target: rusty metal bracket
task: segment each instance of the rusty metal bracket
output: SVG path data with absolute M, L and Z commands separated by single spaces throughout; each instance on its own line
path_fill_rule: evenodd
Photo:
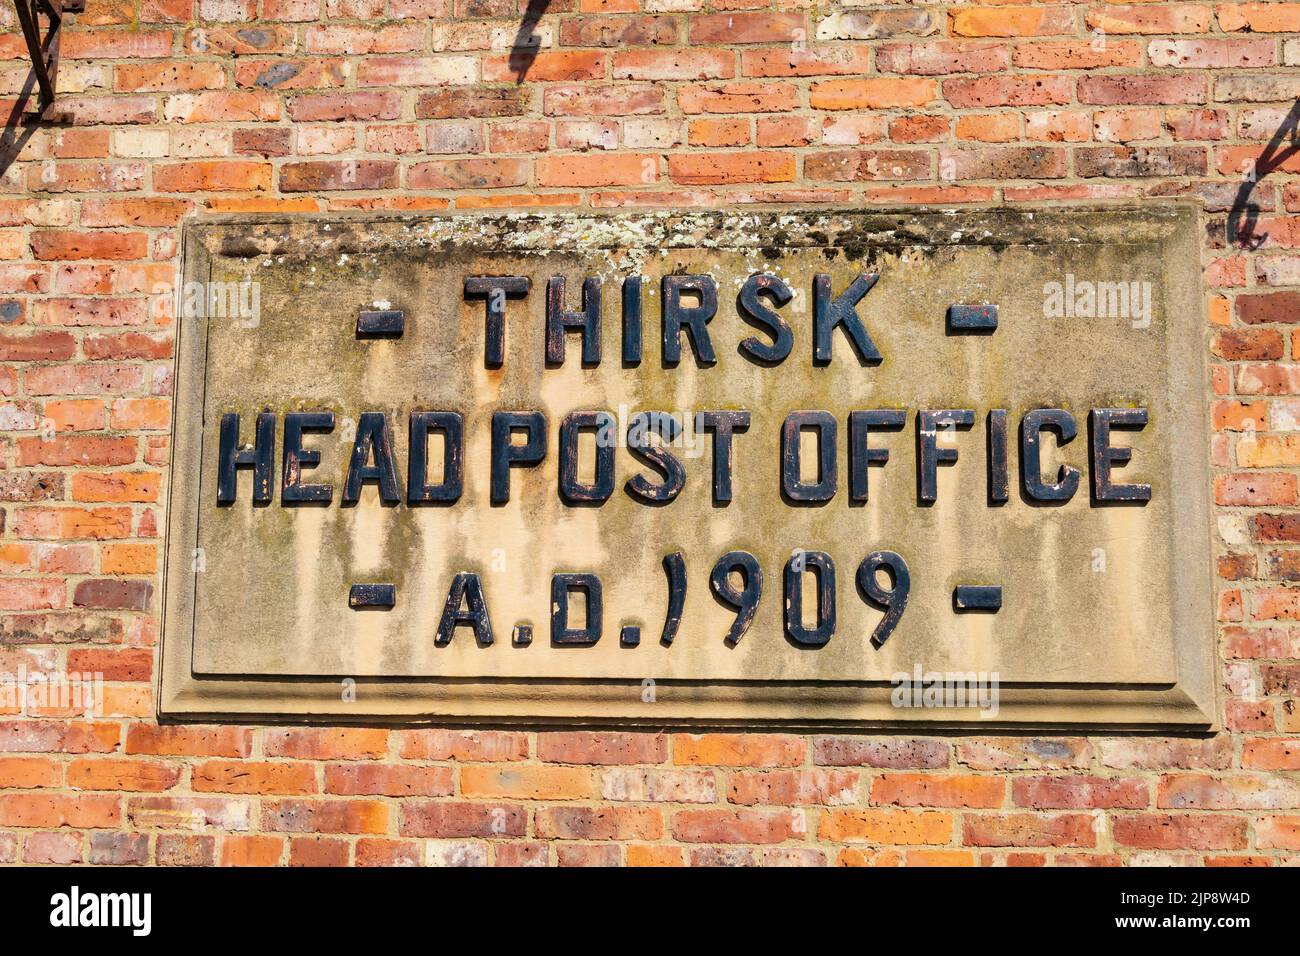
M 39 90 L 39 105 L 34 120 L 39 121 L 52 119 L 59 59 L 60 31 L 65 13 L 84 13 L 85 0 L 13 0 L 32 63 L 32 68 Z M 48 20 L 48 27 L 45 36 L 41 38 L 39 18 L 43 15 Z

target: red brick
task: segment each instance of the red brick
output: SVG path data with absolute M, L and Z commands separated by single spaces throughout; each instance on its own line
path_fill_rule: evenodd
M 1290 324 L 1300 323 L 1300 292 L 1290 292 L 1284 291 L 1255 294 L 1239 294 L 1234 301 L 1237 318 L 1245 324 L 1278 323 Z
M 1243 744 L 1242 759 L 1242 767 L 1247 769 L 1275 771 L 1292 771 L 1300 769 L 1300 740 L 1281 738 L 1258 738 L 1246 740 Z
M 486 762 L 524 760 L 528 755 L 528 737 L 525 733 L 505 731 L 406 730 L 398 732 L 400 756 L 404 759 L 446 761 Z
M 477 837 L 485 838 L 524 837 L 528 812 L 522 807 L 508 804 L 455 801 L 405 801 L 400 806 L 400 833 L 404 836 L 450 838 Z
M 806 749 L 805 742 L 796 736 L 776 734 L 675 734 L 672 740 L 674 763 L 681 765 L 703 765 L 760 767 L 796 766 L 804 762 Z
M 1027 777 L 1014 779 L 1012 783 L 1012 800 L 1015 805 L 1037 809 L 1068 809 L 1113 808 L 1138 809 L 1148 806 L 1150 798 L 1146 784 L 1140 780 L 1103 778 L 1087 776 L 1055 776 L 1051 777 Z
M 851 805 L 857 801 L 857 788 L 859 776 L 856 771 L 812 770 L 779 770 L 733 773 L 730 777 L 727 798 L 729 802 L 744 805 Z
M 663 113 L 665 109 L 663 89 L 653 85 L 619 84 L 609 85 L 550 86 L 544 92 L 543 111 L 546 115 L 579 116 L 579 117 L 641 115 Z
M 1187 76 L 1100 75 L 1079 79 L 1078 98 L 1080 103 L 1102 105 L 1131 104 L 1167 104 L 1204 103 L 1206 99 L 1206 85 L 1203 77 Z
M 560 732 L 538 734 L 538 760 L 549 763 L 588 764 L 659 764 L 667 760 L 668 744 L 667 736 L 659 734 L 599 732 Z
M 60 786 L 63 774 L 61 765 L 52 759 L 43 757 L 9 757 L 0 759 L 0 777 L 7 789 L 34 789 Z
M 529 82 L 555 82 L 603 79 L 606 72 L 606 54 L 598 51 L 567 51 L 541 52 L 532 57 L 525 72 L 516 64 L 514 58 L 508 55 L 488 57 L 483 60 L 483 78 L 485 82 L 521 81 L 525 75 Z
M 363 763 L 328 764 L 325 769 L 325 793 L 345 795 L 370 795 L 396 797 L 415 796 L 451 796 L 454 791 L 453 773 L 450 767 L 419 767 L 398 765 Z
M 1219 25 L 1224 32 L 1245 31 L 1256 33 L 1300 33 L 1300 4 L 1279 2 L 1269 3 L 1219 4 L 1216 9 Z
M 1102 45 L 1089 41 L 1056 41 L 1017 44 L 1013 52 L 1014 65 L 1020 68 L 1054 70 L 1087 69 L 1114 67 L 1139 67 L 1142 59 L 1142 48 L 1139 43 L 1131 41 L 1120 41 L 1109 38 Z
M 310 53 L 343 54 L 354 56 L 366 54 L 408 52 L 419 50 L 425 41 L 425 24 L 416 22 L 394 22 L 375 26 L 336 24 L 311 25 L 306 28 L 305 39 L 306 51 Z
M 1177 40 L 1157 40 L 1150 42 L 1149 56 L 1152 66 L 1204 69 L 1253 68 L 1272 66 L 1275 62 L 1274 43 L 1271 39 L 1255 40 L 1218 40 L 1200 38 Z
M 342 760 L 377 759 L 386 755 L 388 747 L 388 731 L 382 729 L 348 728 L 292 728 L 288 729 L 268 729 L 264 731 L 263 750 L 267 757 L 283 757 L 308 760 Z
M 356 865 L 360 867 L 373 866 L 405 866 L 412 867 L 422 865 L 420 844 L 412 841 L 406 841 L 362 838 L 356 842 Z
M 286 163 L 280 168 L 280 189 L 285 192 L 310 192 L 334 190 L 367 190 L 396 188 L 398 181 L 398 164 L 387 161 L 342 160 Z
M 595 792 L 592 772 L 584 768 L 538 765 L 467 765 L 460 768 L 460 792 L 464 797 L 561 800 L 591 798 Z
M 68 332 L 37 332 L 35 333 L 0 333 L 0 361 L 15 362 L 61 360 L 71 358 L 76 352 L 76 339 Z
M 1162 809 L 1197 809 L 1214 810 L 1229 809 L 1268 810 L 1300 808 L 1300 783 L 1284 777 L 1255 774 L 1243 774 L 1231 777 L 1219 778 L 1201 774 L 1177 774 L 1161 777 L 1158 787 L 1156 806 Z
M 154 188 L 162 192 L 227 192 L 257 190 L 269 190 L 271 186 L 272 167 L 270 163 L 245 161 L 195 161 L 183 163 L 156 165 L 153 169 Z
M 812 83 L 810 94 L 810 104 L 814 109 L 837 110 L 851 110 L 920 107 L 932 102 L 937 97 L 938 87 L 934 80 L 911 78 L 871 78 L 854 80 L 830 80 Z
M 672 834 L 676 840 L 689 843 L 733 843 L 758 844 L 781 843 L 796 836 L 796 826 L 804 826 L 802 812 L 750 810 L 700 809 L 679 811 L 672 816 Z
M 1002 106 L 1034 106 L 1067 104 L 1072 101 L 1074 82 L 1067 77 L 1027 76 L 983 76 L 975 78 L 948 79 L 943 82 L 943 95 L 953 107 L 960 109 L 975 109 Z
M 92 259 L 108 259 L 115 260 L 144 258 L 147 250 L 147 238 L 144 233 L 112 231 L 61 231 L 47 230 L 33 233 L 31 239 L 32 252 L 36 259 L 62 261 Z
M 163 57 L 170 55 L 173 50 L 173 34 L 168 31 L 74 31 L 61 38 L 61 56 L 71 59 L 89 59 L 94 60 Z
M 221 866 L 246 866 L 263 867 L 279 865 L 284 852 L 285 838 L 268 836 L 238 836 L 227 835 L 222 838 L 220 861 Z
M 137 457 L 137 440 L 130 438 L 117 438 L 95 435 L 65 435 L 48 440 L 37 438 L 22 438 L 17 443 L 19 467 L 29 467 L 39 465 L 68 466 L 73 465 L 121 465 L 133 463 Z
M 382 834 L 387 832 L 389 808 L 383 802 L 368 800 L 295 800 L 265 801 L 262 808 L 262 824 L 264 829 L 302 833 Z
M 669 46 L 675 43 L 679 35 L 676 20 L 667 16 L 595 16 L 591 17 L 564 17 L 560 23 L 560 37 L 562 45 L 581 47 L 608 47 L 621 48 L 641 46 Z
M 225 87 L 227 80 L 222 64 L 216 61 L 176 61 L 118 65 L 114 71 L 114 89 L 118 92 L 150 92 L 188 90 L 221 89 Z
M 1093 751 L 1088 741 L 1078 738 L 1031 738 L 983 738 L 964 741 L 958 745 L 958 761 L 975 770 L 1003 770 L 1087 767 L 1091 762 Z
M 345 839 L 312 837 L 295 837 L 290 839 L 289 866 L 321 867 L 343 867 L 348 865 L 350 853 L 349 843 Z
M 121 824 L 120 798 L 113 795 L 51 795 L 36 793 L 0 793 L 0 826 L 26 828 L 54 828 L 63 827 L 86 828 L 115 828 Z
M 145 724 L 132 724 L 127 731 L 125 753 L 173 756 L 247 757 L 251 753 L 252 731 L 237 727 L 161 726 Z
M 907 150 L 871 149 L 826 151 L 809 155 L 804 162 L 805 177 L 809 179 L 842 182 L 887 180 L 926 179 L 931 176 L 932 167 L 930 153 L 922 150 Z
M 1278 815 L 1262 818 L 1256 822 L 1256 845 L 1261 849 L 1275 849 L 1300 850 L 1300 816 L 1287 816 Z
M 939 41 L 926 43 L 886 44 L 876 48 L 876 64 L 878 72 L 915 74 L 931 76 L 955 73 L 996 73 L 1010 67 L 1010 54 L 1005 44 Z
M 973 846 L 998 846 L 1039 847 L 1054 846 L 1091 847 L 1096 845 L 1096 834 L 1094 830 L 1094 816 L 1083 814 L 1046 814 L 1014 813 L 1010 814 L 968 814 L 963 820 L 963 843 Z
M 37 832 L 26 836 L 23 853 L 23 862 L 31 864 L 59 864 L 66 865 L 79 863 L 83 861 L 82 847 L 84 835 L 79 832 Z
M 289 102 L 289 117 L 296 122 L 316 122 L 336 120 L 350 121 L 365 120 L 396 120 L 400 115 L 400 97 L 390 92 L 375 92 L 353 91 L 349 92 L 329 92 L 325 94 L 305 94 L 292 98 Z
M 358 84 L 362 86 L 388 86 L 409 87 L 438 86 L 446 84 L 469 84 L 477 81 L 478 65 L 473 57 L 461 56 L 436 56 L 432 57 L 412 56 L 408 57 L 375 57 L 362 60 L 357 73 Z M 484 73 L 488 73 L 488 63 L 484 62 Z
M 605 868 L 619 866 L 621 862 L 621 854 L 619 846 L 606 844 L 570 844 L 556 846 L 557 867 L 600 867 Z
M 875 805 L 892 805 L 910 807 L 996 808 L 1002 805 L 1005 798 L 1006 784 L 1000 777 L 915 774 L 886 774 L 872 782 L 870 802 Z
M 104 679 L 114 681 L 147 681 L 151 678 L 153 658 L 151 649 L 81 649 L 69 651 L 68 666 L 72 671 L 82 673 L 102 673 Z M 102 602 L 110 606 L 132 600 L 133 591 L 127 591 L 126 601 L 113 594 Z M 142 585 L 150 590 L 153 586 L 149 582 L 110 581 L 105 583 L 115 585 Z M 83 581 L 76 585 L 78 590 L 87 582 Z M 138 605 L 128 609 L 144 610 Z M 81 603 L 77 606 L 96 606 Z M 122 609 L 115 606 L 103 609 Z
M 668 160 L 669 177 L 675 182 L 691 185 L 724 184 L 758 182 L 789 182 L 795 180 L 795 157 L 787 153 L 740 152 L 720 152 L 716 153 L 694 153 L 672 156 Z
M 776 43 L 805 40 L 808 35 L 808 20 L 804 13 L 762 13 L 729 13 L 706 16 L 694 16 L 689 19 L 689 43 L 694 44 L 720 43 L 731 44 Z
M 408 185 L 413 189 L 439 189 L 448 190 L 513 187 L 527 184 L 529 161 L 521 159 L 465 159 L 438 161 L 416 164 L 408 169 Z
M 663 812 L 653 808 L 627 807 L 549 807 L 536 810 L 534 824 L 536 836 L 545 839 L 585 840 L 656 840 L 664 834 Z
M 864 74 L 869 72 L 869 49 L 864 46 L 828 46 L 808 49 L 748 50 L 741 54 L 741 75 L 748 77 L 790 77 Z M 907 72 L 895 70 L 891 72 Z
M 89 862 L 93 864 L 118 866 L 143 865 L 149 863 L 149 838 L 147 834 L 92 832 L 89 837 L 90 848 Z
M 939 153 L 939 171 L 942 178 L 953 178 L 962 180 L 981 179 L 1042 179 L 1061 178 L 1067 175 L 1067 158 L 1064 150 L 1038 146 L 1030 147 L 1003 146 L 944 151 Z
M 284 762 L 260 762 L 244 760 L 211 760 L 195 766 L 192 771 L 192 788 L 199 792 L 254 794 L 308 794 L 317 792 L 315 767 L 310 763 Z
M 508 842 L 494 844 L 495 865 L 499 867 L 546 867 L 549 863 L 549 847 L 547 843 L 527 842 Z M 629 865 L 636 865 L 631 862 L 632 848 L 628 847 Z
M 0 721 L 0 752 L 41 753 L 107 753 L 115 751 L 119 747 L 121 726 L 113 722 L 84 722 L 64 724 L 57 721 L 39 720 L 19 720 L 15 721 Z
M 653 155 L 632 153 L 606 156 L 567 155 L 540 157 L 535 164 L 538 185 L 552 187 L 594 187 L 651 183 L 658 179 L 658 160 Z
M 679 87 L 676 94 L 679 107 L 685 114 L 714 113 L 750 113 L 781 112 L 797 108 L 799 104 L 799 91 L 793 85 L 787 84 L 751 82 L 736 82 L 718 85 L 687 85 Z M 882 88 L 881 95 L 886 95 Z
M 628 50 L 617 52 L 612 62 L 612 78 L 622 80 L 695 80 L 726 79 L 735 76 L 735 54 L 728 50 L 686 49 Z
M 215 838 L 210 836 L 163 833 L 159 833 L 156 839 L 155 858 L 159 866 L 212 866 L 215 862 Z
M 67 786 L 79 790 L 101 790 L 147 792 L 161 792 L 176 786 L 179 781 L 181 770 L 180 766 L 154 760 L 107 759 L 98 758 L 73 760 L 67 766 Z
M 1073 29 L 1073 17 L 1071 8 L 1067 6 L 1027 7 L 976 7 L 948 11 L 950 31 L 953 36 L 972 37 L 1020 37 L 1070 33 Z
M 1206 850 L 1241 849 L 1246 846 L 1247 820 L 1210 814 L 1144 814 L 1115 816 L 1111 824 L 1116 845 L 1145 849 L 1195 849 Z
M 1211 10 L 1209 6 L 1187 3 L 1156 6 L 1140 3 L 1132 6 L 1110 4 L 1087 11 L 1085 20 L 1089 29 L 1103 31 L 1107 34 L 1130 34 L 1204 33 L 1208 30 L 1211 20 Z
M 102 501 L 121 502 L 147 502 L 159 500 L 160 476 L 152 472 L 128 472 L 118 471 L 105 473 L 85 472 L 73 475 L 72 498 L 77 501 L 98 502 Z
M 862 842 L 899 845 L 945 845 L 951 841 L 954 830 L 954 819 L 951 814 L 939 811 L 883 808 L 875 809 L 831 810 L 821 816 L 817 832 L 818 839 L 834 842 Z

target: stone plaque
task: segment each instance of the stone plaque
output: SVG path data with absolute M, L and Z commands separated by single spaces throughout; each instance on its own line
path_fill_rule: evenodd
M 1205 355 L 1196 212 L 1174 205 L 1153 209 L 469 216 L 204 222 L 185 233 L 167 547 L 161 712 L 165 715 L 606 724 L 833 727 L 886 725 L 1207 728 L 1215 721 Z

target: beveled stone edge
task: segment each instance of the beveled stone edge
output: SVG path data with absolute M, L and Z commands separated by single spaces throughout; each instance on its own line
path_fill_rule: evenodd
M 804 684 L 788 701 L 763 701 L 756 691 L 777 685 L 755 682 L 741 699 L 710 700 L 708 682 L 688 682 L 700 692 L 693 701 L 677 700 L 673 717 L 628 706 L 631 684 L 607 681 L 385 680 L 365 715 L 342 701 L 337 680 L 198 679 L 193 674 L 193 577 L 174 558 L 191 555 L 196 542 L 198 476 L 192 471 L 177 478 L 175 463 L 201 443 L 200 418 L 184 413 L 203 406 L 201 390 L 182 391 L 192 381 L 202 381 L 200 355 L 207 345 L 204 323 L 177 319 L 174 362 L 176 387 L 171 434 L 156 711 L 160 721 L 246 720 L 396 723 L 464 721 L 472 725 L 519 724 L 618 726 L 752 726 L 756 720 L 775 728 L 888 730 L 894 728 L 1109 731 L 1215 731 L 1219 729 L 1214 663 L 1217 646 L 1213 613 L 1213 548 L 1208 451 L 1209 391 L 1203 285 L 1197 283 L 1167 282 L 1171 299 L 1184 302 L 1170 316 L 1189 316 L 1200 334 L 1171 337 L 1171 380 L 1196 404 L 1201 425 L 1191 442 L 1197 452 L 1187 464 L 1202 492 L 1178 522 L 1204 541 L 1205 547 L 1176 553 L 1171 574 L 1205 584 L 1174 608 L 1189 626 L 1171 622 L 1180 671 L 1179 684 L 1162 691 L 1090 690 L 1055 688 L 1003 690 L 998 720 L 894 707 L 888 703 L 889 687 L 854 703 L 818 695 L 818 684 Z M 498 219 L 605 223 L 611 220 L 760 217 L 927 218 L 947 228 L 946 235 L 909 239 L 901 244 L 984 245 L 991 241 L 968 241 L 970 224 L 953 240 L 953 217 L 1001 216 L 1023 225 L 1062 227 L 1067 221 L 1102 214 L 1100 242 L 1133 236 L 1121 221 L 1140 217 L 1157 232 L 1142 241 L 1163 240 L 1171 250 L 1164 263 L 1200 262 L 1200 210 L 1194 203 L 1176 201 L 1143 204 L 962 209 L 774 210 L 608 213 L 486 213 L 231 216 L 187 221 L 182 227 L 181 282 L 211 270 L 210 234 L 234 226 L 356 224 Z M 438 704 L 429 700 L 430 689 L 443 684 L 461 689 Z M 567 696 L 565 689 L 577 686 L 586 693 Z M 1036 236 L 1040 245 L 1061 240 Z M 684 682 L 659 682 L 665 688 Z

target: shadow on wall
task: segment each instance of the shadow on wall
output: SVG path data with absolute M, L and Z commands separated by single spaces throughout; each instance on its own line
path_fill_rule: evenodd
M 512 43 L 508 64 L 510 71 L 514 73 L 516 85 L 522 84 L 537 55 L 541 38 L 534 30 L 552 0 L 529 0 L 528 4 L 520 23 L 518 31 Z
M 42 124 L 33 118 L 25 121 L 24 117 L 27 104 L 36 84 L 36 77 L 34 69 L 29 74 L 25 83 L 19 92 L 9 115 L 6 119 L 3 135 L 0 135 L 0 177 L 4 176 L 23 148 Z
M 1297 131 L 1300 120 L 1300 99 L 1297 100 L 1246 175 L 1239 189 L 1228 217 L 1226 239 L 1248 250 L 1258 249 L 1267 238 L 1267 233 L 1257 235 L 1254 230 L 1258 220 L 1259 206 L 1250 200 L 1257 184 L 1270 173 L 1281 166 L 1293 155 L 1300 151 L 1300 136 Z

